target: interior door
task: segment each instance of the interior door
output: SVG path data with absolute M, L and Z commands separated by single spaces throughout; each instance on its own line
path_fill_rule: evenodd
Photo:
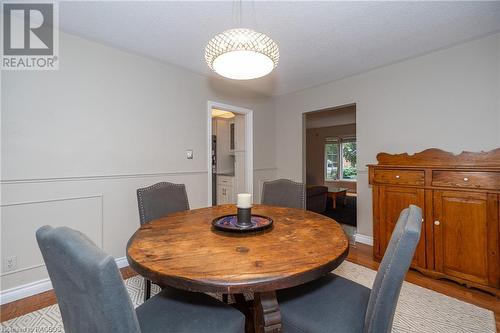
M 498 265 L 499 261 L 498 248 L 498 196 L 484 193 L 456 191 L 434 191 L 434 213 L 435 267 L 437 271 L 453 276 L 478 283 L 498 287 L 499 283 Z
M 380 253 L 382 256 L 386 249 L 397 221 L 402 210 L 406 208 L 411 204 L 419 206 L 425 212 L 425 194 L 424 189 L 414 188 L 405 188 L 399 187 L 381 186 L 379 190 L 380 202 L 379 210 L 380 214 L 380 236 Z M 422 234 L 411 265 L 426 268 L 425 235 L 425 229 L 422 223 Z

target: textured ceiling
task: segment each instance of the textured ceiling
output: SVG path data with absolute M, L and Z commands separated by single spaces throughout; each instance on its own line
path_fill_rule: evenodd
M 500 2 L 283 2 L 244 2 L 242 8 L 242 26 L 253 28 L 270 36 L 279 44 L 281 57 L 278 68 L 268 76 L 260 79 L 237 83 L 270 95 L 284 94 L 338 79 L 498 31 L 500 31 Z M 211 36 L 236 25 L 238 9 L 234 2 L 60 2 L 60 26 L 61 30 L 93 40 L 158 59 L 209 76 L 214 76 L 204 62 L 204 47 Z

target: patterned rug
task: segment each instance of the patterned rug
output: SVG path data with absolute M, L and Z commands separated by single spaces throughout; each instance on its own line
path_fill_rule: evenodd
M 438 333 L 453 333 L 468 332 L 495 333 L 496 331 L 493 312 L 418 286 L 410 283 L 404 282 L 396 311 L 393 327 L 393 332 Z M 1 323 L 0 332 L 64 332 L 60 313 L 57 305 L 53 305 Z M 376 272 L 372 270 L 346 261 L 333 272 L 368 287 L 372 285 Z M 141 305 L 143 297 L 143 279 L 137 276 L 125 280 L 125 284 L 135 306 Z M 159 291 L 153 286 L 153 294 Z

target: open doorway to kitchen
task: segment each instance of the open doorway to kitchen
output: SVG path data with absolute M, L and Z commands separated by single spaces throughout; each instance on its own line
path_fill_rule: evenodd
M 208 168 L 209 172 L 208 183 L 208 205 L 232 204 L 236 203 L 237 193 L 249 193 L 253 195 L 253 125 L 252 110 L 220 103 L 208 101 Z
M 307 203 L 308 209 L 328 216 L 341 223 L 345 231 L 352 239 L 356 233 L 357 219 L 357 151 L 356 128 L 356 104 L 350 104 L 337 107 L 310 112 L 306 113 L 304 117 L 305 127 L 305 148 L 304 161 L 307 189 Z

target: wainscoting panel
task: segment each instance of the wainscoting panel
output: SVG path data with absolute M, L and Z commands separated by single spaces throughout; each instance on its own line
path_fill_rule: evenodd
M 8 289 L 16 286 L 21 282 L 31 282 L 37 279 L 46 277 L 42 268 L 44 264 L 35 238 L 35 232 L 41 226 L 49 224 L 55 227 L 64 225 L 78 230 L 84 233 L 98 245 L 102 247 L 103 211 L 103 198 L 101 194 L 87 196 L 55 198 L 43 200 L 14 202 L 2 204 L 2 224 L 1 243 L 2 265 L 0 276 L 2 289 Z M 16 257 L 17 268 L 7 272 L 6 258 Z

